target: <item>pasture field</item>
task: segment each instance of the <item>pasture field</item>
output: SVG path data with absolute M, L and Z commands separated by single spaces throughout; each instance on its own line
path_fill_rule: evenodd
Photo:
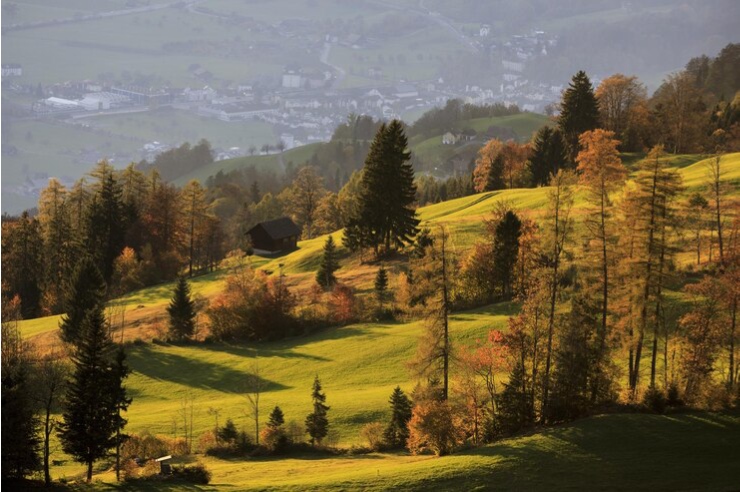
M 690 412 L 662 416 L 640 415 L 602 415 L 438 459 L 427 456 L 410 456 L 405 453 L 331 456 L 291 456 L 287 458 L 221 459 L 198 456 L 213 472 L 213 484 L 189 490 L 342 490 L 347 489 L 470 490 L 490 488 L 527 490 L 618 489 L 729 489 L 740 481 L 736 460 L 740 453 L 740 416 Z M 213 428 L 215 408 L 222 423 L 229 418 L 251 435 L 254 428 L 243 392 L 245 375 L 254 371 L 255 360 L 267 387 L 261 398 L 262 423 L 274 404 L 282 407 L 287 420 L 301 424 L 309 410 L 312 377 L 319 374 L 328 400 L 331 431 L 327 442 L 342 447 L 361 445 L 360 428 L 369 422 L 384 421 L 389 417 L 388 398 L 396 384 L 409 393 L 415 384 L 406 365 L 414 351 L 424 323 L 418 320 L 353 324 L 276 342 L 253 344 L 202 343 L 187 344 L 143 343 L 134 339 L 162 338 L 164 309 L 171 295 L 172 284 L 163 284 L 128 294 L 110 305 L 112 316 L 121 315 L 120 305 L 125 307 L 129 362 L 133 371 L 126 384 L 134 402 L 127 413 L 129 432 L 174 435 L 181 431 L 180 412 L 185 401 L 193 401 L 195 436 Z M 539 215 L 546 205 L 546 188 L 485 193 L 424 207 L 419 212 L 424 225 L 446 224 L 458 253 L 470 247 L 482 232 L 482 222 L 498 200 L 508 199 L 516 209 Z M 452 314 L 450 325 L 453 344 L 460 349 L 485 336 L 489 329 L 506 329 L 508 318 L 519 310 L 515 303 L 502 303 Z M 311 283 L 325 236 L 301 242 L 297 251 L 275 259 L 254 258 L 254 266 L 275 273 L 281 263 L 287 282 L 299 291 Z M 339 247 L 342 268 L 337 272 L 339 279 L 362 290 L 370 289 L 375 267 L 360 264 Z M 42 344 L 54 344 L 59 316 L 21 321 L 21 332 Z M 210 298 L 221 290 L 226 269 L 192 279 L 192 293 Z M 101 470 L 95 490 L 161 490 L 164 484 L 115 485 L 112 474 Z M 679 168 L 689 189 L 698 189 L 705 177 L 705 161 Z M 740 179 L 740 154 L 731 154 L 724 179 L 736 186 Z M 71 462 L 52 469 L 55 478 L 76 478 L 83 468 Z M 678 305 L 686 302 L 680 293 L 669 291 L 666 302 Z M 392 284 L 401 265 L 390 263 Z M 690 157 L 680 156 L 675 161 L 680 165 Z M 578 198 L 575 210 L 581 210 L 584 202 Z M 170 490 L 179 490 L 180 484 L 169 484 Z M 671 468 L 669 475 L 657 472 Z M 342 231 L 333 233 L 338 241 Z

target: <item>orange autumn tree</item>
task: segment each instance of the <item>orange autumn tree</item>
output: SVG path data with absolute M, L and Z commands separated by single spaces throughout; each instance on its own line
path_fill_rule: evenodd
M 614 132 L 601 129 L 591 131 L 585 132 L 579 138 L 581 150 L 577 157 L 578 169 L 580 173 L 580 183 L 586 187 L 589 209 L 585 223 L 589 244 L 586 257 L 590 260 L 590 274 L 601 293 L 601 321 L 598 336 L 597 370 L 601 371 L 606 355 L 606 342 L 609 336 L 608 324 L 609 308 L 609 277 L 610 267 L 613 262 L 616 233 L 612 230 L 611 219 L 613 215 L 613 206 L 609 196 L 622 187 L 628 173 L 622 163 L 617 148 L 620 142 L 614 138 Z M 596 378 L 595 386 L 592 390 L 592 399 L 596 398 L 599 391 L 598 382 L 601 378 Z
M 595 92 L 599 105 L 600 120 L 605 130 L 613 131 L 626 150 L 638 150 L 647 129 L 647 90 L 636 76 L 627 76 L 617 73 L 603 80 Z
M 501 151 L 503 158 L 503 175 L 506 186 L 511 190 L 516 186 L 521 186 L 526 184 L 526 178 L 527 164 L 530 154 L 530 148 L 529 144 L 520 144 L 512 140 L 508 140 L 504 145 Z

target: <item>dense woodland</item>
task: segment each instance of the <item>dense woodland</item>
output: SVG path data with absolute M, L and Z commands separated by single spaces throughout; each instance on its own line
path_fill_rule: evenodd
M 114 343 L 111 317 L 105 302 L 141 287 L 179 279 L 167 312 L 169 341 L 197 343 L 194 319 L 200 310 L 208 317 L 208 341 L 261 342 L 359 321 L 423 318 L 425 327 L 409 369 L 419 384 L 407 395 L 399 388 L 391 395 L 392 419 L 362 429 L 370 448 L 446 454 L 463 445 L 480 445 L 537 425 L 550 425 L 612 408 L 662 412 L 666 407 L 729 408 L 738 404 L 737 313 L 740 284 L 740 216 L 736 182 L 724 180 L 728 153 L 740 151 L 740 88 L 737 45 L 729 45 L 716 59 L 694 58 L 682 72 L 670 76 L 651 98 L 637 78 L 615 74 L 594 88 L 585 72 L 576 73 L 563 95 L 557 119 L 526 144 L 491 140 L 481 149 L 469 175 L 440 180 L 416 178 L 406 135 L 436 133 L 458 119 L 501 113 L 506 108 L 465 106 L 454 102 L 421 118 L 414 126 L 352 116 L 309 161 L 282 176 L 248 169 L 212 176 L 204 186 L 194 180 L 180 189 L 165 180 L 179 164 L 191 170 L 210 158 L 207 141 L 163 154 L 150 166 L 131 165 L 119 171 L 103 161 L 69 190 L 53 179 L 41 195 L 37 213 L 4 218 L 2 234 L 3 276 L 2 441 L 3 478 L 21 478 L 43 468 L 49 483 L 49 441 L 57 432 L 65 453 L 86 464 L 90 481 L 93 463 L 114 453 L 121 471 L 133 456 L 145 456 L 143 436 L 124 436 L 126 408 L 137 403 L 126 394 L 126 346 Z M 306 239 L 343 229 L 341 245 L 328 235 L 310 294 L 297 296 L 282 276 L 250 267 L 247 230 L 257 222 L 292 215 Z M 415 213 L 418 205 L 479 192 L 547 186 L 544 213 L 532 213 L 500 200 L 477 243 L 465 252 L 453 247 L 446 227 L 424 228 Z M 209 451 L 216 454 L 285 453 L 293 446 L 316 448 L 327 435 L 330 411 L 318 375 L 311 390 L 313 412 L 305 418 L 305 432 L 286 429 L 280 407 L 273 409 L 267 428 L 259 428 L 259 377 L 253 384 L 255 439 L 237 431 L 230 419 L 213 433 Z M 451 312 L 508 301 L 517 307 L 505 331 L 494 330 L 470 347 L 451 343 Z M 19 335 L 17 320 L 62 313 L 58 350 L 42 355 Z M 709 155 L 705 185 L 688 194 L 669 159 L 680 152 Z M 229 264 L 224 290 L 209 300 L 194 300 L 187 279 Z M 372 291 L 361 293 L 334 275 L 349 258 L 378 269 Z M 154 443 L 192 452 L 192 429 L 181 443 Z M 646 156 L 628 168 L 622 160 L 628 153 L 646 151 Z M 392 283 L 386 263 L 400 266 Z M 585 213 L 574 213 L 576 200 L 585 201 Z

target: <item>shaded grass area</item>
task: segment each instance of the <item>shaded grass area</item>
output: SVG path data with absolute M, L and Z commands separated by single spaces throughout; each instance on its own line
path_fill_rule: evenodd
M 619 414 L 597 416 L 529 435 L 507 439 L 495 444 L 445 457 L 411 456 L 401 453 L 335 457 L 299 456 L 282 459 L 268 458 L 241 460 L 202 459 L 213 473 L 212 485 L 177 488 L 158 483 L 116 486 L 102 483 L 95 489 L 110 490 L 410 490 L 414 491 L 503 490 L 550 491 L 581 490 L 735 490 L 740 480 L 740 468 L 736 465 L 740 452 L 740 418 L 735 414 L 687 413 L 671 415 Z

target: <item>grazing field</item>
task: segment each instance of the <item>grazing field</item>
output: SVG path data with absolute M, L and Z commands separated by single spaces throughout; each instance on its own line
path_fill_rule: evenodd
M 224 460 L 200 457 L 214 473 L 212 485 L 201 490 L 239 490 L 277 488 L 326 490 L 362 488 L 379 491 L 391 488 L 448 490 L 485 488 L 551 490 L 571 488 L 727 489 L 738 482 L 738 468 L 732 464 L 740 454 L 740 418 L 736 415 L 699 414 L 645 415 L 604 415 L 438 459 L 401 453 L 354 456 L 295 456 L 282 460 L 266 458 Z M 367 423 L 388 420 L 388 397 L 396 384 L 409 392 L 415 384 L 406 365 L 413 354 L 424 323 L 413 320 L 383 323 L 366 323 L 327 328 L 313 334 L 270 343 L 250 344 L 204 343 L 189 344 L 145 343 L 138 341 L 129 344 L 128 355 L 133 372 L 126 385 L 134 401 L 127 414 L 129 432 L 173 435 L 180 426 L 182 402 L 193 401 L 195 438 L 215 425 L 213 410 L 218 410 L 221 423 L 228 417 L 250 434 L 254 429 L 243 392 L 245 379 L 258 360 L 260 377 L 269 383 L 260 400 L 263 416 L 275 405 L 280 405 L 288 420 L 301 425 L 310 408 L 310 387 L 314 376 L 319 374 L 331 409 L 329 444 L 345 447 L 362 444 L 360 429 Z M 445 224 L 451 233 L 453 247 L 461 253 L 480 237 L 482 222 L 499 200 L 509 200 L 517 210 L 540 214 L 546 203 L 546 188 L 485 193 L 424 207 L 419 212 L 424 225 Z M 172 284 L 164 284 L 132 293 L 111 303 L 112 316 L 120 316 L 125 305 L 126 340 L 164 338 L 164 309 L 171 295 Z M 515 303 L 502 303 L 451 315 L 451 337 L 456 347 L 470 346 L 493 328 L 506 330 L 508 318 L 519 310 Z M 299 291 L 311 283 L 325 237 L 301 242 L 299 250 L 275 259 L 254 259 L 254 266 L 276 273 L 281 263 L 287 282 Z M 375 269 L 352 258 L 340 247 L 342 269 L 337 272 L 339 279 L 362 290 L 370 288 Z M 20 322 L 22 332 L 42 345 L 54 343 L 59 316 Z M 197 296 L 212 297 L 222 288 L 225 270 L 192 279 L 192 290 Z M 705 162 L 699 161 L 678 170 L 690 189 L 698 189 L 705 177 Z M 737 186 L 740 176 L 740 154 L 731 154 L 724 179 Z M 75 478 L 83 469 L 71 463 L 51 469 L 55 477 Z M 666 303 L 684 304 L 683 295 L 669 290 Z M 97 478 L 112 484 L 111 473 L 101 473 Z M 667 467 L 677 471 L 667 475 L 656 472 Z M 399 265 L 390 263 L 391 279 Z M 139 486 L 122 486 L 123 490 L 139 490 Z M 702 456 L 702 462 L 692 461 L 692 456 Z

